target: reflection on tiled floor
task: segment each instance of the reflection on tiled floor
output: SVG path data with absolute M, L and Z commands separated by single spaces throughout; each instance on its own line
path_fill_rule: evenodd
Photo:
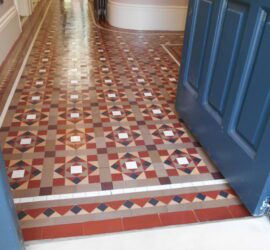
M 48 236 L 43 231 L 44 227 L 92 221 L 103 223 L 110 219 L 121 219 L 150 214 L 157 216 L 171 216 L 169 212 L 190 211 L 203 211 L 207 208 L 217 208 L 215 219 L 230 218 L 247 215 L 246 211 L 241 207 L 238 198 L 223 180 L 222 176 L 209 160 L 198 143 L 179 120 L 174 108 L 176 87 L 178 78 L 178 65 L 163 48 L 164 43 L 169 49 L 170 44 L 182 44 L 183 34 L 179 33 L 138 32 L 122 31 L 105 26 L 97 25 L 92 17 L 91 2 L 84 0 L 63 1 L 57 0 L 52 2 L 22 75 L 1 129 L 1 142 L 11 188 L 16 199 L 18 214 L 26 239 L 58 237 L 57 232 Z M 199 212 L 191 212 L 194 219 L 186 219 L 184 223 L 200 221 Z M 181 46 L 177 48 L 176 57 L 181 57 Z M 78 235 L 69 231 L 64 236 Z M 210 186 L 204 181 L 214 181 Z M 57 230 L 57 227 L 50 227 L 50 231 Z M 106 232 L 104 228 L 97 232 Z M 176 217 L 175 224 L 180 223 Z

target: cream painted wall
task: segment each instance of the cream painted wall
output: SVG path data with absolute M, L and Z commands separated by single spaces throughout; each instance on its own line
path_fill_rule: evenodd
M 10 8 L 12 7 L 14 3 L 13 0 L 4 0 L 4 2 L 1 6 L 0 4 L 0 17 Z
M 12 47 L 18 38 L 21 32 L 21 25 L 18 13 L 14 3 L 13 0 L 4 0 L 4 4 L 0 5 L 0 65 L 2 64 L 9 52 Z

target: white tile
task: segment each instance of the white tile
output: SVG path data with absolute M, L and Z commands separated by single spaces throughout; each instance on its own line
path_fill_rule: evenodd
M 73 99 L 78 99 L 78 95 L 71 95 L 70 98 Z
M 167 130 L 169 131 L 163 131 L 164 135 L 168 137 L 174 136 L 174 135 L 173 131 Z
M 77 72 L 79 70 L 77 68 L 73 68 L 69 71 L 73 72 Z
M 26 117 L 27 120 L 35 120 L 36 118 L 36 114 L 28 114 Z
M 71 84 L 78 84 L 78 80 L 71 80 Z
M 73 142 L 80 142 L 81 141 L 81 137 L 79 136 L 71 136 L 70 141 Z
M 12 173 L 12 174 L 11 178 L 14 179 L 19 178 L 23 178 L 25 174 L 25 170 L 24 169 L 22 170 L 14 170 Z
M 120 42 L 121 45 L 126 44 L 125 42 Z
M 36 81 L 36 85 L 40 85 L 38 86 L 43 85 L 43 81 Z
M 39 101 L 40 100 L 40 96 L 32 96 L 32 101 Z
M 46 71 L 46 69 L 41 69 L 40 68 L 39 73 L 45 73 Z
M 126 133 L 119 133 L 118 135 L 119 139 L 127 139 L 128 138 L 128 134 Z
M 21 145 L 27 145 L 31 144 L 32 139 L 30 138 L 22 138 L 20 142 Z
M 161 67 L 162 70 L 167 70 L 167 67 Z
M 129 61 L 133 61 L 134 59 L 130 57 L 128 59 Z
M 124 52 L 129 52 L 131 50 L 125 49 L 124 48 Z
M 43 58 L 42 61 L 44 62 L 48 62 L 48 58 Z
M 45 53 L 49 53 L 51 51 L 49 50 L 44 50 Z
M 152 49 L 147 50 L 150 52 L 151 52 L 155 51 Z
M 80 114 L 78 113 L 71 113 L 70 116 L 72 118 L 79 118 L 80 116 Z
M 112 111 L 112 115 L 115 116 L 120 116 L 122 114 L 121 111 Z
M 138 67 L 132 67 L 133 72 L 134 71 L 138 71 Z
M 144 95 L 146 97 L 152 97 L 152 93 L 150 92 L 145 92 Z
M 71 174 L 81 174 L 83 171 L 82 166 L 78 165 L 76 166 L 71 166 Z
M 137 169 L 138 168 L 137 163 L 136 161 L 132 161 L 130 162 L 126 162 L 125 164 L 127 169 L 132 170 L 133 169 Z
M 159 61 L 161 59 L 158 57 L 156 57 L 155 60 Z
M 108 72 L 109 70 L 109 68 L 107 68 L 103 67 L 102 70 L 104 72 Z
M 109 93 L 108 96 L 110 98 L 115 98 L 116 96 L 116 94 L 114 93 Z
M 75 58 L 72 58 L 72 61 L 77 61 L 79 59 Z
M 144 83 L 146 81 L 143 79 L 138 79 L 139 84 L 140 83 Z
M 152 110 L 153 114 L 162 114 L 162 113 L 160 109 L 154 109 Z
M 105 51 L 103 49 L 99 49 L 99 50 L 97 51 L 101 53 Z
M 189 163 L 188 159 L 185 157 L 180 157 L 176 159 L 179 165 L 188 165 Z
M 100 58 L 100 61 L 106 61 L 106 58 Z
M 112 80 L 108 79 L 105 79 L 105 83 L 112 83 Z
M 176 82 L 176 79 L 174 78 L 170 78 L 168 79 L 172 82 Z

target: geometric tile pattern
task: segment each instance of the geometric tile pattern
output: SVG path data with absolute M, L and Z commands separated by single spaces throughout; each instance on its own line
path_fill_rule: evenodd
M 165 196 L 151 197 L 134 199 L 114 201 L 99 203 L 91 203 L 75 205 L 61 206 L 56 206 L 48 208 L 29 209 L 21 210 L 17 211 L 18 219 L 22 222 L 32 220 L 37 220 L 50 218 L 77 216 L 89 214 L 94 214 L 107 213 L 121 211 L 132 210 L 136 210 L 145 208 L 149 208 L 171 206 L 179 206 L 182 204 L 200 203 L 208 201 L 222 200 L 231 199 L 235 198 L 235 194 L 230 190 L 222 190 L 220 191 L 202 192 Z
M 18 216 L 23 228 L 36 228 L 30 235 L 36 235 L 41 224 L 46 225 L 58 226 L 87 220 L 90 224 L 101 216 L 101 222 L 105 218 L 121 218 L 124 226 L 126 217 L 132 221 L 134 214 L 148 214 L 152 219 L 162 212 L 172 210 L 192 212 L 195 208 L 223 207 L 239 204 L 237 197 L 229 188 L 205 187 L 207 191 L 200 189 L 179 193 L 174 188 L 169 195 L 162 189 L 159 194 L 148 192 L 95 197 L 70 200 L 65 198 L 60 201 L 48 201 L 57 195 L 92 193 L 100 191 L 104 193 L 111 189 L 140 188 L 151 189 L 151 186 L 192 183 L 223 178 L 204 152 L 200 145 L 191 135 L 180 119 L 174 107 L 179 67 L 161 45 L 165 43 L 167 49 L 173 44 L 182 44 L 183 34 L 179 32 L 135 32 L 113 28 L 105 23 L 101 25 L 96 23 L 90 6 L 93 1 L 82 1 L 83 8 L 78 8 L 78 0 L 62 1 L 53 1 L 35 42 L 19 82 L 0 131 L 1 144 L 11 189 L 15 198 L 45 196 L 49 199 L 45 203 L 38 202 L 18 204 Z M 178 59 L 181 55 L 182 45 L 173 49 Z M 96 226 L 86 228 L 110 228 L 107 226 Z M 83 15 L 85 20 L 81 21 Z

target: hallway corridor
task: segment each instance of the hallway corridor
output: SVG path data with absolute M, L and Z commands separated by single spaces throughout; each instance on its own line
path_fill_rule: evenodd
M 236 195 L 206 155 L 200 145 L 181 122 L 174 108 L 176 90 L 183 37 L 183 33 L 169 32 L 136 32 L 112 28 L 106 24 L 97 24 L 94 18 L 90 0 L 55 0 L 49 2 L 47 12 L 20 77 L 10 104 L 1 107 L 3 123 L 0 131 L 1 145 L 11 188 L 14 196 L 18 216 L 25 240 L 43 239 L 104 233 L 171 225 L 192 223 L 249 216 Z

